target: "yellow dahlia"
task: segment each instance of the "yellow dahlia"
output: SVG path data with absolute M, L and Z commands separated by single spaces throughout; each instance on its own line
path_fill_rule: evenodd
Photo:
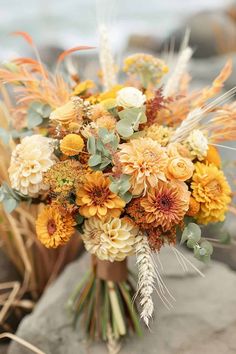
M 138 230 L 134 225 L 130 219 L 126 218 L 110 218 L 104 221 L 103 221 L 97 217 L 92 217 L 84 221 L 83 233 L 81 236 L 84 242 L 86 250 L 91 253 L 96 255 L 99 259 L 103 260 L 114 261 L 122 261 L 128 256 L 132 255 L 134 252 L 134 246 L 136 242 L 136 238 Z
M 161 146 L 165 146 L 168 144 L 171 137 L 173 133 L 173 129 L 169 127 L 166 127 L 162 125 L 157 124 L 153 124 L 145 129 L 144 132 L 145 132 L 145 136 L 154 140 L 158 142 Z
M 50 248 L 55 248 L 68 242 L 74 232 L 74 228 L 75 222 L 71 215 L 67 213 L 62 213 L 57 205 L 50 205 L 45 207 L 40 213 L 36 221 L 36 233 L 39 240 L 45 247 Z
M 54 151 L 51 139 L 44 137 L 40 135 L 34 135 L 23 138 L 20 144 L 18 144 L 12 154 L 11 159 L 10 166 L 8 171 L 11 184 L 12 188 L 16 189 L 23 194 L 35 197 L 40 193 L 48 189 L 47 185 L 43 182 L 43 174 L 53 165 L 55 161 L 55 157 L 53 155 L 53 151 Z
M 82 186 L 78 188 L 76 195 L 76 202 L 80 207 L 80 214 L 87 218 L 94 216 L 98 216 L 99 218 L 103 218 L 107 216 L 111 216 L 118 217 L 126 203 L 118 196 L 112 192 L 111 192 L 109 188 L 110 182 L 109 178 L 105 177 L 101 171 L 97 171 L 86 175 Z
M 130 180 L 132 188 L 132 193 L 136 195 L 140 194 L 144 191 L 145 193 L 149 186 L 153 187 L 157 186 L 159 180 L 165 181 L 165 171 L 168 161 L 168 157 L 164 150 L 159 143 L 155 141 L 150 138 L 141 138 L 137 139 L 132 139 L 129 143 L 125 143 L 120 145 L 120 150 L 119 157 L 122 167 L 122 171 L 123 173 L 131 176 Z
M 60 144 L 60 148 L 63 154 L 64 154 L 67 156 L 74 156 L 79 154 L 82 150 L 84 146 L 84 142 L 80 135 L 74 134 L 68 134 L 61 140 Z
M 225 214 L 228 208 L 228 204 L 230 203 L 231 199 L 230 197 L 231 191 L 230 187 L 222 171 L 212 164 L 208 165 L 199 162 L 195 164 L 195 172 L 192 179 L 191 187 L 193 191 L 192 194 L 196 201 L 200 203 L 200 210 L 197 216 L 198 221 L 204 224 L 212 222 L 217 222 L 225 220 Z
M 164 232 L 170 229 L 181 222 L 189 207 L 189 203 L 190 193 L 188 190 L 187 185 L 183 182 L 159 182 L 157 188 L 151 188 L 148 192 L 145 198 L 141 201 L 141 206 L 145 209 L 146 221 L 147 223 L 151 223 L 155 222 L 156 226 L 161 226 Z

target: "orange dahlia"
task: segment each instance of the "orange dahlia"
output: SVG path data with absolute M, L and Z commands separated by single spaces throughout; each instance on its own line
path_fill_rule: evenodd
M 228 208 L 228 204 L 230 203 L 231 199 L 230 195 L 231 191 L 230 187 L 222 171 L 212 164 L 208 165 L 199 162 L 195 164 L 195 172 L 192 179 L 191 187 L 193 190 L 192 194 L 196 201 L 200 203 L 200 211 L 197 216 L 198 222 L 205 224 L 212 222 L 217 222 L 225 220 L 225 214 Z
M 80 214 L 87 218 L 94 216 L 98 216 L 99 218 L 103 218 L 107 216 L 119 217 L 121 213 L 122 209 L 125 205 L 125 202 L 118 196 L 112 192 L 111 192 L 109 188 L 110 182 L 109 178 L 105 177 L 101 171 L 97 171 L 90 174 L 86 174 L 83 186 L 77 190 L 76 197 L 76 202 L 80 207 Z
M 190 192 L 188 192 L 187 185 L 183 182 L 159 182 L 158 188 L 151 188 L 144 199 L 141 202 L 141 206 L 145 209 L 146 221 L 147 223 L 151 223 L 155 222 L 157 226 L 161 226 L 164 232 L 170 229 L 181 222 L 188 209 L 189 205 Z
M 189 208 L 186 215 L 191 216 L 192 216 L 192 217 L 197 215 L 200 209 L 200 203 L 195 200 L 197 199 L 194 199 L 191 195 L 189 203 Z
M 164 150 L 159 143 L 150 138 L 141 138 L 137 139 L 133 139 L 128 143 L 121 144 L 120 147 L 119 159 L 121 163 L 122 167 L 122 172 L 131 176 L 130 181 L 132 188 L 132 193 L 137 196 L 143 192 L 145 193 L 148 187 L 153 187 L 157 186 L 159 180 L 165 181 L 166 179 L 164 171 L 165 171 L 168 161 L 168 157 Z
M 75 222 L 71 215 L 67 213 L 62 211 L 57 205 L 50 205 L 45 207 L 38 216 L 36 223 L 36 233 L 38 238 L 43 245 L 48 248 L 55 248 L 68 242 L 74 232 L 74 228 Z

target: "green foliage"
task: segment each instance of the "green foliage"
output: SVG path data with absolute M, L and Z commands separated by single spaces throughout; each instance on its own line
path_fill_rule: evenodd
M 117 136 L 114 132 L 110 132 L 106 129 L 104 128 L 100 128 L 98 132 L 98 137 L 95 138 L 94 136 L 89 137 L 88 141 L 87 142 L 87 147 L 88 151 L 91 155 L 88 161 L 88 165 L 95 170 L 104 170 L 112 161 L 112 155 L 117 149 L 119 142 L 119 140 Z
M 48 118 L 51 112 L 51 108 L 48 104 L 44 104 L 39 102 L 33 102 L 30 106 L 27 113 L 27 125 L 29 129 L 31 129 L 43 123 L 43 119 Z
M 0 188 L 0 201 L 3 205 L 6 212 L 11 213 L 18 205 L 20 201 L 20 196 L 12 189 L 6 184 L 8 183 L 3 183 L 1 187 Z
M 182 234 L 181 240 L 181 244 L 185 242 L 186 242 L 188 248 L 193 249 L 194 255 L 197 259 L 204 262 L 208 262 L 210 259 L 213 252 L 213 248 L 210 242 L 201 238 L 201 231 L 200 226 L 192 222 L 190 222 L 185 228 Z
M 11 138 L 15 139 L 22 138 L 24 137 L 32 134 L 32 131 L 28 130 L 24 130 L 18 131 L 14 129 L 12 131 L 11 129 L 7 130 L 4 129 L 0 127 L 0 140 L 2 140 L 3 144 L 8 145 Z
M 119 179 L 112 177 L 110 177 L 111 182 L 110 187 L 109 187 L 111 191 L 119 196 L 127 203 L 132 199 L 132 195 L 129 191 L 129 190 L 131 186 L 129 179 L 131 177 L 128 175 L 122 174 Z
M 117 123 L 116 128 L 118 132 L 122 137 L 126 139 L 131 137 L 134 133 L 138 131 L 139 127 L 139 125 L 146 122 L 147 118 L 145 114 L 145 107 L 140 107 L 142 108 L 129 108 L 125 109 L 120 112 L 119 111 L 119 116 L 120 120 Z

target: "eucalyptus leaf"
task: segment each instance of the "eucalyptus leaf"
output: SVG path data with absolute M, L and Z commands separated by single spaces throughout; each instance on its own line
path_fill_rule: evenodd
M 0 138 L 5 145 L 7 145 L 9 143 L 11 136 L 11 134 L 9 132 L 4 129 L 0 127 Z
M 97 165 L 101 163 L 102 159 L 100 155 L 93 155 L 89 158 L 88 162 L 89 166 L 90 166 L 92 167 Z
M 126 138 L 130 137 L 134 132 L 134 131 L 131 125 L 125 120 L 120 120 L 116 125 L 117 132 L 123 137 Z
M 27 116 L 27 127 L 30 129 L 34 128 L 39 125 L 42 124 L 43 120 L 42 116 L 38 113 L 35 111 L 33 111 L 29 110 Z
M 93 155 L 96 153 L 96 141 L 94 136 L 92 136 L 88 138 L 87 145 L 88 152 Z
M 3 205 L 6 212 L 10 213 L 18 206 L 18 202 L 14 199 L 12 198 L 8 198 L 10 199 L 4 199 L 3 201 Z

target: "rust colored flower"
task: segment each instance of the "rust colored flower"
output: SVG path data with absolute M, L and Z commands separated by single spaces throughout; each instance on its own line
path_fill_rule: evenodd
M 37 236 L 40 241 L 45 247 L 50 248 L 55 248 L 68 242 L 74 232 L 74 228 L 75 222 L 71 215 L 65 212 L 64 213 L 59 209 L 57 205 L 50 205 L 45 207 L 38 216 L 36 223 L 36 230 Z
M 121 213 L 122 209 L 125 205 L 125 202 L 118 196 L 112 192 L 111 192 L 109 188 L 110 182 L 109 178 L 105 177 L 102 172 L 98 171 L 86 175 L 83 185 L 77 189 L 76 196 L 76 202 L 80 207 L 80 214 L 87 218 L 94 216 L 98 216 L 99 218 L 103 218 L 107 216 L 119 217 Z
M 171 229 L 165 232 L 163 231 L 161 227 L 159 227 L 149 230 L 148 235 L 148 241 L 150 246 L 153 251 L 159 252 L 162 246 L 166 245 L 164 244 L 175 245 L 176 241 L 176 227 L 174 227 Z
M 187 189 L 187 185 L 182 182 L 170 182 L 172 183 L 164 182 L 159 182 L 158 188 L 154 188 L 150 189 L 146 196 L 141 202 L 141 206 L 145 209 L 146 217 L 146 222 L 151 223 L 155 222 L 157 226 L 162 226 L 163 231 L 169 230 L 174 226 L 180 223 L 187 211 L 189 206 L 189 202 L 190 194 Z
M 196 199 L 191 196 L 190 199 L 189 204 L 189 208 L 186 214 L 186 215 L 191 216 L 192 216 L 192 217 L 197 215 L 200 209 L 200 203 L 196 201 Z

